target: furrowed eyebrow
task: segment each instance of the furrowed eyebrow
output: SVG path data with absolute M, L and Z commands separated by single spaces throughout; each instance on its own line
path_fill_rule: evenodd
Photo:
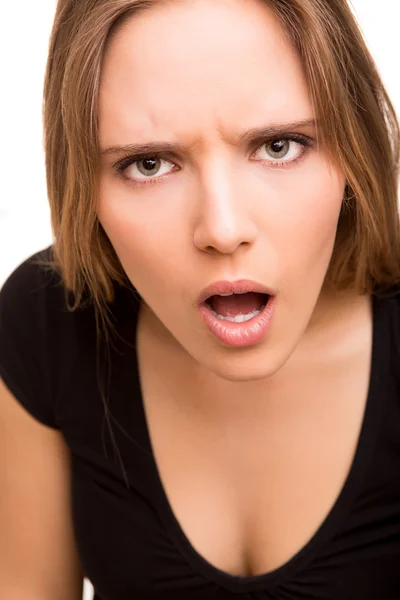
M 101 155 L 109 155 L 125 153 L 134 155 L 149 154 L 164 154 L 180 152 L 187 150 L 186 148 L 179 144 L 164 142 L 151 142 L 153 143 L 137 144 L 130 144 L 122 146 L 112 146 L 101 151 Z
M 169 154 L 186 152 L 191 149 L 180 144 L 159 141 L 161 142 L 155 142 L 140 144 L 131 144 L 120 146 L 112 146 L 105 149 L 101 150 L 101 155 L 127 154 L 134 155 Z M 273 125 L 262 128 L 254 128 L 245 132 L 232 142 L 235 144 L 240 144 L 244 142 L 248 142 L 259 139 L 280 136 L 296 129 L 307 127 L 316 127 L 316 119 L 309 119 L 285 124 Z
M 282 124 L 274 125 L 263 128 L 255 128 L 248 131 L 243 134 L 238 138 L 238 142 L 241 143 L 261 138 L 278 137 L 296 129 L 308 127 L 311 128 L 316 128 L 316 120 L 314 119 L 305 120 Z

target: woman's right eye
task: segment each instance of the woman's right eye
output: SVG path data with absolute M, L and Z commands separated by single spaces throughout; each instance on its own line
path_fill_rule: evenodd
M 150 157 L 128 157 L 119 162 L 116 166 L 117 171 L 126 179 L 133 183 L 144 184 L 155 182 L 167 175 L 175 165 L 171 162 L 156 156 Z

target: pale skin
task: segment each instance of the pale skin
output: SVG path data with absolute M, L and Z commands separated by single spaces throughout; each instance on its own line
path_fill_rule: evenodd
M 99 102 L 100 147 L 102 151 L 101 182 L 98 216 L 126 272 L 144 300 L 138 323 L 138 350 L 143 398 L 155 456 L 166 493 L 180 525 L 197 551 L 213 565 L 234 575 L 255 575 L 277 568 L 289 559 L 310 539 L 335 501 L 348 472 L 359 433 L 367 395 L 372 341 L 371 299 L 349 293 L 333 294 L 323 284 L 332 254 L 345 184 L 343 172 L 315 141 L 314 113 L 301 63 L 275 18 L 259 1 L 201 0 L 195 3 L 167 2 L 125 22 L 111 43 L 103 65 Z M 217 341 L 206 329 L 194 305 L 201 290 L 215 280 L 253 279 L 277 290 L 276 310 L 270 331 L 261 344 L 234 350 Z M 150 177 L 133 162 L 121 175 L 114 166 L 132 152 L 124 146 L 164 143 L 175 147 L 162 155 L 157 172 Z M 289 140 L 286 156 L 276 158 L 267 139 L 248 131 L 280 127 L 282 136 L 307 136 L 310 146 Z
M 249 1 L 200 0 L 195 3 L 171 3 L 125 23 L 105 61 L 101 90 L 101 147 L 162 140 L 187 146 L 170 178 L 146 188 L 127 187 L 113 175 L 111 154 L 102 158 L 102 192 L 98 213 L 131 279 L 147 303 L 139 318 L 138 347 L 143 397 L 156 460 L 170 504 L 190 541 L 206 561 L 234 575 L 258 575 L 282 565 L 309 540 L 335 501 L 349 469 L 362 420 L 369 376 L 372 329 L 369 297 L 320 294 L 333 243 L 344 183 L 343 178 L 318 148 L 285 170 L 252 159 L 270 160 L 265 150 L 233 142 L 248 129 L 307 118 L 312 113 L 298 60 L 264 7 Z M 83 576 L 75 544 L 71 514 L 69 451 L 61 433 L 37 422 L 0 382 L 0 532 L 0 597 L 16 600 L 81 600 Z M 234 352 L 215 341 L 204 329 L 192 307 L 199 290 L 215 279 L 249 277 L 276 287 L 280 296 L 271 336 L 258 346 Z M 312 137 L 312 129 L 295 128 Z

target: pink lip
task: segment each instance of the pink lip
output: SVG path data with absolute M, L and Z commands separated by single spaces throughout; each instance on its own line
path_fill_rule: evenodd
M 219 295 L 231 293 L 239 293 L 256 292 L 269 295 L 270 296 L 276 296 L 276 291 L 263 285 L 253 281 L 244 279 L 233 282 L 225 281 L 218 281 L 208 286 L 201 292 L 197 301 L 197 306 L 199 307 L 209 298 L 214 295 Z
M 200 294 L 197 302 L 197 306 L 204 322 L 210 331 L 219 341 L 228 346 L 237 348 L 250 346 L 259 343 L 266 335 L 270 327 L 275 310 L 276 300 L 276 291 L 263 285 L 250 280 L 240 280 L 235 282 L 223 281 L 216 282 L 205 288 Z M 240 292 L 238 293 L 256 292 L 269 295 L 268 301 L 261 313 L 246 322 L 237 323 L 219 319 L 211 310 L 206 301 L 210 296 Z

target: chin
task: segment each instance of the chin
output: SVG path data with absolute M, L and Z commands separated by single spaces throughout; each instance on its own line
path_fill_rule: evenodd
M 222 356 L 220 352 L 215 352 L 214 356 L 211 360 L 209 355 L 205 361 L 199 360 L 200 364 L 219 378 L 231 382 L 235 383 L 257 381 L 268 379 L 277 373 L 286 363 L 290 356 L 290 354 L 283 356 L 259 346 L 255 346 L 248 349 L 246 353 L 229 351 L 226 356 Z

